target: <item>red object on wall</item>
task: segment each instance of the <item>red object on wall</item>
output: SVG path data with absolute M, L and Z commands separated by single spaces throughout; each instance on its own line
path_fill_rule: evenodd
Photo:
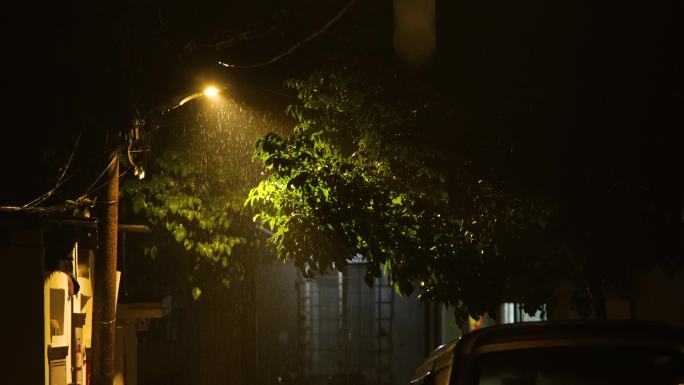
M 469 321 L 468 325 L 469 329 L 468 331 L 472 331 L 477 330 L 484 326 L 484 322 L 485 320 L 484 316 L 481 316 L 476 320 L 471 317 L 469 317 Z
M 90 360 L 86 360 L 85 364 L 86 374 L 86 385 L 90 385 L 91 365 L 91 364 Z
M 76 355 L 76 384 L 78 385 L 82 385 L 82 379 L 83 375 L 82 366 L 82 357 L 81 342 L 79 338 L 78 341 Z

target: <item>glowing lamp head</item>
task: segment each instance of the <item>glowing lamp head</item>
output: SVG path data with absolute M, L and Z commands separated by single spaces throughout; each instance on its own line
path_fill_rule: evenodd
M 210 87 L 206 87 L 203 92 L 204 95 L 211 98 L 216 97 L 219 93 L 220 92 L 219 89 L 213 86 L 208 86 Z

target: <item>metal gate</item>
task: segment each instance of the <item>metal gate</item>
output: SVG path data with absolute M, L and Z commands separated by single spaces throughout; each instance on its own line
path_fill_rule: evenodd
M 386 277 L 376 278 L 372 289 L 364 281 L 366 266 L 362 263 L 349 264 L 345 271 L 320 276 L 310 281 L 299 278 L 297 282 L 299 351 L 304 363 L 304 372 L 312 380 L 312 384 L 357 385 L 392 385 L 392 334 L 394 310 L 394 292 L 387 282 Z

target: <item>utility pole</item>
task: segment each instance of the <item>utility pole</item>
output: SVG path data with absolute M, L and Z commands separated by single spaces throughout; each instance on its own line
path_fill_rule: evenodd
M 120 153 L 118 149 L 112 152 L 106 172 L 107 186 L 100 203 L 104 205 L 98 226 L 99 242 L 95 266 L 95 282 L 93 324 L 93 362 L 92 385 L 112 385 L 115 372 L 115 346 L 116 300 L 117 243 L 118 229 L 119 163 Z
M 116 286 L 118 237 L 119 167 L 121 156 L 121 133 L 129 131 L 134 111 L 133 102 L 135 93 L 134 70 L 134 43 L 132 26 L 135 22 L 133 9 L 129 7 L 132 3 L 124 3 L 108 0 L 99 5 L 101 11 L 100 16 L 107 18 L 102 21 L 103 39 L 99 53 L 105 61 L 104 68 L 110 71 L 108 89 L 110 104 L 102 117 L 108 131 L 107 141 L 117 147 L 111 152 L 106 172 L 106 189 L 98 199 L 98 203 L 103 206 L 99 214 L 100 221 L 98 227 L 99 249 L 96 257 L 93 326 L 93 360 L 91 381 L 92 385 L 112 385 L 115 376 L 116 328 L 116 315 L 117 295 Z

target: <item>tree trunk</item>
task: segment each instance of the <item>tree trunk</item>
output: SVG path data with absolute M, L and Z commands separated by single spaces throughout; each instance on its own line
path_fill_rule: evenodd
M 116 368 L 114 363 L 115 355 L 116 291 L 117 252 L 119 167 L 119 153 L 117 149 L 112 153 L 107 171 L 107 188 L 99 203 L 105 206 L 101 215 L 98 228 L 99 234 L 99 251 L 95 261 L 95 283 L 93 319 L 93 362 L 92 385 L 112 385 Z

